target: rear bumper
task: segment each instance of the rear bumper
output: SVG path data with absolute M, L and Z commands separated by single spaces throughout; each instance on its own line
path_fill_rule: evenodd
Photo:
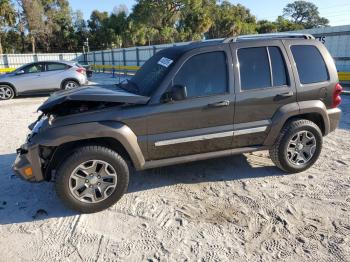
M 341 116 L 341 110 L 338 108 L 333 108 L 335 109 L 331 109 L 327 110 L 327 112 L 329 119 L 329 132 L 332 132 L 336 130 L 339 125 Z
M 44 180 L 39 153 L 39 148 L 37 145 L 31 147 L 26 144 L 17 150 L 17 157 L 13 165 L 13 169 L 16 175 L 25 180 L 31 182 L 40 182 Z M 32 172 L 28 172 L 29 169 Z
M 78 75 L 77 79 L 78 79 L 81 86 L 87 85 L 89 81 L 88 82 L 88 78 L 87 75 L 79 74 L 81 75 Z

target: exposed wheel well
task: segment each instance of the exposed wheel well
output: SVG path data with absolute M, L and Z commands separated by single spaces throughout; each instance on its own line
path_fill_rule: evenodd
M 286 121 L 288 122 L 295 119 L 305 119 L 314 122 L 320 129 L 323 135 L 325 135 L 325 124 L 322 115 L 321 115 L 317 113 L 306 113 L 308 114 L 303 114 L 291 117 Z
M 11 84 L 6 82 L 0 82 L 0 86 L 3 85 L 5 85 L 10 87 L 14 90 L 16 97 L 17 95 L 17 91 L 15 87 L 13 87 L 15 86 Z
M 64 87 L 65 82 L 69 81 L 73 81 L 76 82 L 80 87 L 80 83 L 77 79 L 71 78 L 66 78 L 68 79 L 64 79 L 61 83 L 61 89 L 65 88 Z
M 48 149 L 49 160 L 49 164 L 45 169 L 45 179 L 49 181 L 52 179 L 52 171 L 56 170 L 61 163 L 74 152 L 75 149 L 82 146 L 95 145 L 103 146 L 108 148 L 116 152 L 128 162 L 133 166 L 130 156 L 122 144 L 117 140 L 113 138 L 97 138 L 93 139 L 81 140 L 60 145 L 59 147 L 55 148 Z M 42 150 L 42 154 L 45 154 L 44 151 Z M 51 149 L 51 154 L 50 152 Z

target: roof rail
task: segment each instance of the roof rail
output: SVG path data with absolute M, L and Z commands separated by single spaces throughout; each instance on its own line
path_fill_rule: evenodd
M 270 34 L 264 34 L 246 35 L 238 36 L 227 38 L 222 42 L 225 43 L 230 43 L 243 41 L 252 40 L 274 39 L 288 39 L 292 38 L 311 39 L 315 39 L 315 37 L 310 34 L 292 33 L 274 33 Z

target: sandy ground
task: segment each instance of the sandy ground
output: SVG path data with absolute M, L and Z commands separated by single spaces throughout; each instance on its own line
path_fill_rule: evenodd
M 45 98 L 23 98 L 0 103 L 0 261 L 158 261 L 271 261 L 275 260 L 296 261 L 350 261 L 350 96 L 345 96 L 342 108 L 344 112 L 340 129 L 325 139 L 324 149 L 320 159 L 312 169 L 300 174 L 286 175 L 273 166 L 266 152 L 249 154 L 134 173 L 127 193 L 118 204 L 106 211 L 91 215 L 80 215 L 67 210 L 56 197 L 53 183 L 31 184 L 22 181 L 11 173 L 11 165 L 15 158 L 15 150 L 23 142 L 27 132 L 27 125 L 37 117 L 36 109 Z

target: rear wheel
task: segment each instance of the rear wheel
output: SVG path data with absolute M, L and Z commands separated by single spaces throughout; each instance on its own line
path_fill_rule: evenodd
M 298 119 L 290 122 L 285 126 L 275 144 L 270 150 L 270 157 L 277 167 L 289 173 L 295 173 L 304 171 L 311 167 L 318 159 L 322 149 L 323 138 L 320 128 L 314 123 L 308 120 L 302 119 Z
M 15 93 L 14 89 L 10 86 L 4 85 L 0 85 L 0 100 L 9 100 L 15 97 Z
M 66 90 L 67 90 L 79 87 L 81 85 L 76 81 L 72 80 L 68 80 L 64 82 L 63 85 L 63 89 Z
M 125 193 L 128 187 L 129 175 L 129 171 L 128 166 L 123 158 L 115 152 L 107 148 L 99 146 L 89 146 L 78 148 L 71 156 L 67 158 L 57 171 L 56 184 L 56 190 L 59 196 L 67 207 L 82 213 L 92 213 L 104 210 L 116 203 Z

